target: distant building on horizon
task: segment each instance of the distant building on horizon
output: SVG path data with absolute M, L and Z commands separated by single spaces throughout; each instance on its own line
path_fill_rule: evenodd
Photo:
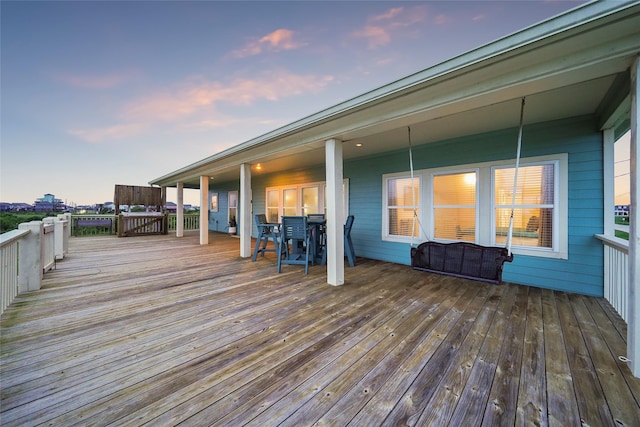
M 64 211 L 66 208 L 61 199 L 57 199 L 53 194 L 47 193 L 43 197 L 36 200 L 34 204 L 34 210 L 37 212 L 51 212 Z

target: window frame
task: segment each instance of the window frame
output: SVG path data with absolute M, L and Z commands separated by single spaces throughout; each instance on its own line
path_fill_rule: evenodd
M 388 205 L 389 196 L 388 192 L 389 186 L 389 181 L 399 179 L 410 179 L 412 178 L 410 173 L 403 172 L 383 175 L 383 199 L 382 208 L 383 212 L 382 219 L 382 240 L 387 241 L 396 242 L 415 243 L 416 239 L 425 239 L 423 228 L 421 225 L 421 220 L 416 222 L 416 226 L 418 229 L 418 237 L 413 236 L 395 235 L 389 233 L 389 203 Z M 419 192 L 416 196 L 420 202 L 415 206 L 405 205 L 416 209 L 419 211 L 419 220 L 423 215 L 422 206 L 425 192 L 424 189 L 424 180 L 422 174 L 414 174 L 413 178 L 418 180 Z
M 268 197 L 270 191 L 278 191 L 278 223 L 280 219 L 284 214 L 284 191 L 289 190 L 296 190 L 296 211 L 295 215 L 302 215 L 303 209 L 302 202 L 303 190 L 310 188 L 318 188 L 318 209 L 319 213 L 326 213 L 326 181 L 315 181 L 297 184 L 293 184 L 278 186 L 265 187 L 265 213 L 267 213 L 269 208 L 273 209 L 275 206 L 268 206 Z M 342 186 L 343 190 L 343 204 L 344 214 L 343 223 L 349 214 L 349 179 L 344 177 Z

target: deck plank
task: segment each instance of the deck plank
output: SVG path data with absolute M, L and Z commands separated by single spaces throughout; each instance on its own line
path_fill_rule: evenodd
M 0 422 L 3 426 L 60 425 L 273 425 L 513 425 L 517 424 L 564 425 L 632 425 L 640 416 L 640 382 L 617 357 L 626 351 L 626 327 L 604 300 L 508 284 L 494 285 L 416 271 L 406 266 L 362 259 L 345 271 L 345 286 L 333 287 L 326 284 L 326 266 L 314 265 L 306 276 L 302 266 L 287 266 L 277 275 L 274 253 L 253 261 L 239 257 L 239 240 L 220 233 L 211 233 L 209 245 L 199 245 L 196 233 L 183 238 L 164 236 L 71 238 L 68 256 L 46 275 L 42 290 L 19 295 L 0 318 Z

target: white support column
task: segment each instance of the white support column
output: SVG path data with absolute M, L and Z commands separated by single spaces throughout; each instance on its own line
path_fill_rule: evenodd
M 630 144 L 630 210 L 629 221 L 630 225 L 629 240 L 629 274 L 628 317 L 627 358 L 631 360 L 630 367 L 634 376 L 640 378 L 640 233 L 640 178 L 638 174 L 640 162 L 640 151 L 638 145 L 638 127 L 640 120 L 640 103 L 639 98 L 640 93 L 638 86 L 640 82 L 640 57 L 636 57 L 631 69 L 631 121 Z
M 335 139 L 330 139 L 325 142 L 326 181 L 327 243 L 327 283 L 336 286 L 344 284 L 344 227 L 343 188 L 343 150 L 342 141 Z
M 245 164 L 241 164 L 240 173 L 240 186 L 239 203 L 238 224 L 240 235 L 240 256 L 244 258 L 252 257 L 251 239 L 252 223 L 251 219 L 252 207 L 251 178 L 251 170 L 249 164 L 243 163 Z
M 18 252 L 19 263 L 18 280 L 18 294 L 29 291 L 40 290 L 43 274 L 42 247 L 42 240 L 44 223 L 40 221 L 32 221 L 27 223 L 22 223 L 18 226 L 20 230 L 30 230 L 29 234 L 20 241 Z
M 204 175 L 200 177 L 200 245 L 208 245 L 209 241 L 209 231 L 208 227 L 209 217 L 209 177 Z
M 603 131 L 603 165 L 604 195 L 604 228 L 603 233 L 607 236 L 613 236 L 615 233 L 615 216 L 612 208 L 615 204 L 615 188 L 614 183 L 615 179 L 614 162 L 615 164 L 614 155 L 615 131 L 612 127 Z
M 176 220 L 176 237 L 184 237 L 184 206 L 183 197 L 184 195 L 183 182 L 177 182 L 176 191 L 177 189 L 177 197 Z

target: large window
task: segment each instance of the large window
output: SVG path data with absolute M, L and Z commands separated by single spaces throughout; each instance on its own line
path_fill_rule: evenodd
M 466 241 L 488 246 L 505 246 L 507 241 L 514 191 L 515 166 L 513 161 L 499 161 L 484 163 L 415 171 L 413 183 L 408 173 L 383 175 L 383 213 L 382 240 L 415 243 L 415 239 L 443 241 Z M 512 232 L 512 251 L 517 254 L 559 258 L 567 258 L 568 236 L 568 183 L 567 172 L 568 156 L 563 154 L 522 159 L 519 167 L 518 180 L 515 190 L 514 217 Z
M 392 177 L 385 180 L 386 195 L 385 199 L 386 211 L 386 228 L 385 236 L 389 238 L 400 237 L 419 237 L 419 226 L 417 222 L 414 218 L 414 210 L 416 216 L 419 217 L 420 209 L 420 185 L 421 179 L 415 176 L 412 181 L 411 177 Z
M 325 196 L 326 190 L 324 182 L 316 182 L 314 183 L 306 183 L 298 185 L 291 185 L 276 187 L 270 187 L 266 188 L 266 201 L 265 210 L 267 218 L 269 222 L 278 223 L 282 215 L 305 215 L 319 213 L 325 213 L 326 205 L 326 200 Z M 344 218 L 348 217 L 348 179 L 343 180 L 343 192 Z
M 515 167 L 494 168 L 495 243 L 500 244 L 506 244 L 509 225 L 511 221 L 512 200 L 516 199 L 513 208 L 512 245 L 530 247 L 553 249 L 553 241 L 555 198 L 555 173 L 556 167 L 553 163 L 519 167 L 515 196 L 513 190 L 515 175 Z

